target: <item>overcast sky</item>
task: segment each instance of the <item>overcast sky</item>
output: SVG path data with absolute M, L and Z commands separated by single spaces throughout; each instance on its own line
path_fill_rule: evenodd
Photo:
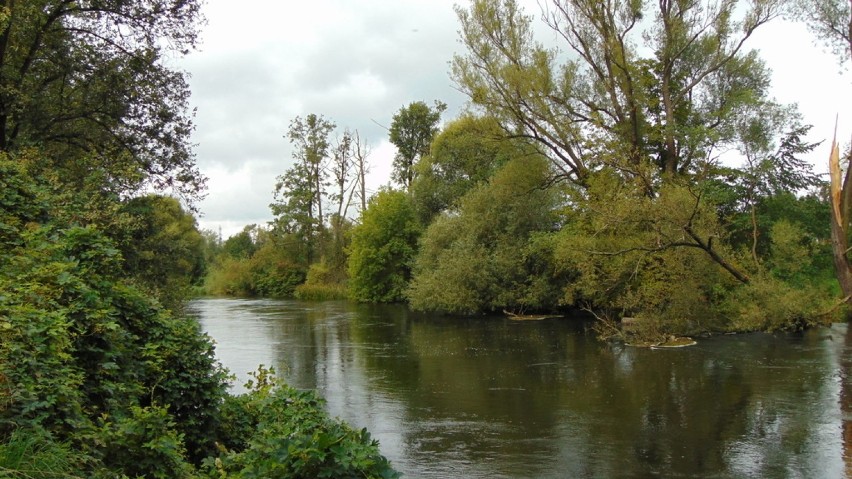
M 401 107 L 419 99 L 429 103 L 437 99 L 449 104 L 444 120 L 454 118 L 467 99 L 454 88 L 448 74 L 452 54 L 462 52 L 453 5 L 465 0 L 313 0 L 304 2 L 267 0 L 207 0 L 203 8 L 208 22 L 202 32 L 202 47 L 179 63 L 191 75 L 192 105 L 197 107 L 195 141 L 200 170 L 209 177 L 208 196 L 201 204 L 200 228 L 222 230 L 223 238 L 240 231 L 246 224 L 263 224 L 272 219 L 269 210 L 275 179 L 292 164 L 290 145 L 284 137 L 291 119 L 312 113 L 321 114 L 343 128 L 357 129 L 372 147 L 369 187 L 373 190 L 388 183 L 394 147 L 385 140 L 392 115 Z M 852 75 L 841 71 L 836 59 L 815 43 L 804 26 L 779 21 L 760 30 L 748 45 L 759 50 L 773 71 L 773 94 L 782 103 L 797 103 L 806 123 L 814 124 L 810 140 L 822 140 L 832 135 L 835 114 L 841 113 L 839 136 L 847 143 L 852 132 Z M 819 172 L 825 172 L 828 144 L 822 145 L 811 159 Z M 528 13 L 539 14 L 536 0 L 524 0 Z M 546 44 L 554 38 L 541 38 Z

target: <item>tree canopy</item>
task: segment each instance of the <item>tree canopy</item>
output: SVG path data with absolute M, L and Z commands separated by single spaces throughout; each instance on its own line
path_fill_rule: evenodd
M 466 54 L 455 56 L 452 75 L 460 89 L 468 94 L 473 104 L 498 117 L 507 132 L 533 139 L 563 175 L 582 185 L 592 172 L 608 166 L 641 181 L 649 192 L 655 189 L 659 175 L 675 176 L 700 173 L 723 149 L 737 143 L 735 120 L 740 113 L 773 106 L 767 97 L 768 71 L 755 52 L 745 50 L 744 44 L 756 29 L 780 14 L 781 0 L 709 2 L 640 2 L 624 0 L 604 3 L 592 0 L 554 0 L 544 10 L 544 20 L 561 41 L 558 47 L 548 48 L 533 39 L 532 18 L 521 11 L 515 0 L 474 0 L 469 8 L 457 7 Z
M 184 74 L 165 65 L 163 58 L 172 53 L 183 54 L 195 47 L 201 18 L 199 2 L 194 0 L 130 1 L 26 0 L 6 3 L 0 14 L 0 149 L 11 152 L 34 146 L 44 151 L 45 167 L 58 171 L 66 182 L 79 184 L 92 174 L 105 179 L 101 187 L 118 192 L 135 192 L 147 185 L 174 190 L 189 199 L 198 198 L 204 190 L 205 180 L 196 167 L 190 140 L 193 113 L 188 106 L 189 89 Z
M 412 182 L 414 175 L 414 166 L 417 161 L 429 153 L 429 149 L 433 138 L 438 131 L 438 125 L 441 113 L 446 109 L 446 104 L 436 101 L 434 107 L 430 107 L 424 102 L 418 101 L 401 108 L 394 116 L 389 132 L 390 142 L 397 147 L 397 152 L 394 158 L 392 178 L 407 189 Z

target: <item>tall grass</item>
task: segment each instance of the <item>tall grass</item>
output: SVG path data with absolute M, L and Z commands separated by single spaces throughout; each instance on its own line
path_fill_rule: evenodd
M 296 287 L 295 296 L 298 300 L 313 301 L 348 299 L 348 290 L 346 286 L 341 284 L 310 284 L 306 283 Z
M 45 431 L 17 429 L 11 435 L 7 441 L 0 444 L 0 477 L 19 478 L 42 478 L 46 479 L 57 478 L 70 479 L 82 477 L 74 474 L 81 458 L 66 444 L 57 442 Z

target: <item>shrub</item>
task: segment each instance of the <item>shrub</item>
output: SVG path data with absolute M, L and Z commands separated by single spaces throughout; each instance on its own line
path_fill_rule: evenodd
M 144 408 L 130 407 L 129 415 L 111 420 L 107 420 L 102 423 L 100 436 L 104 442 L 103 463 L 110 471 L 120 471 L 131 477 L 142 477 L 162 479 L 178 479 L 191 477 L 194 469 L 185 459 L 185 452 L 182 435 L 176 432 L 174 421 L 165 408 L 155 406 Z
M 205 461 L 205 470 L 209 477 L 254 479 L 301 478 L 396 478 L 400 476 L 391 466 L 388 460 L 379 453 L 378 444 L 365 429 L 355 430 L 340 420 L 331 418 L 324 412 L 322 400 L 312 391 L 301 391 L 277 382 L 270 371 L 260 369 L 254 375 L 255 381 L 248 384 L 250 392 L 240 398 L 228 400 L 227 415 L 223 415 L 223 431 L 228 431 L 225 443 L 233 448 L 215 459 Z
M 838 319 L 839 309 L 832 307 L 834 303 L 829 293 L 808 287 L 794 286 L 771 276 L 765 275 L 753 278 L 750 283 L 732 291 L 720 308 L 730 319 L 730 329 L 734 331 L 750 331 L 799 330 L 812 326 L 829 323 Z
M 366 211 L 363 212 L 361 223 L 353 228 L 348 267 L 350 280 L 350 293 L 355 300 L 366 302 L 395 302 L 405 300 L 405 290 L 409 282 L 418 239 L 421 231 L 411 199 L 404 192 L 386 189 L 381 191 L 372 198 Z
M 348 291 L 346 285 L 340 281 L 340 274 L 333 271 L 323 262 L 310 265 L 305 283 L 296 287 L 295 292 L 295 297 L 301 300 L 312 301 L 317 301 L 343 299 L 348 298 Z

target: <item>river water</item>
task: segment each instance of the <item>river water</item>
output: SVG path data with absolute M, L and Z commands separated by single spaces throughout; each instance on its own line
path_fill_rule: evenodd
M 190 308 L 215 342 L 220 361 L 243 381 L 260 364 L 272 366 L 294 387 L 318 390 L 327 400 L 328 411 L 355 426 L 368 428 L 394 466 L 410 478 L 518 478 L 679 477 L 852 478 L 852 379 L 846 376 L 852 364 L 852 332 L 844 324 L 797 334 L 748 334 L 701 339 L 696 346 L 665 351 L 614 346 L 597 341 L 583 320 L 566 318 L 518 322 L 501 317 L 455 318 L 414 314 L 400 306 L 373 306 L 339 302 L 306 303 L 294 301 L 207 299 L 192 302 Z

